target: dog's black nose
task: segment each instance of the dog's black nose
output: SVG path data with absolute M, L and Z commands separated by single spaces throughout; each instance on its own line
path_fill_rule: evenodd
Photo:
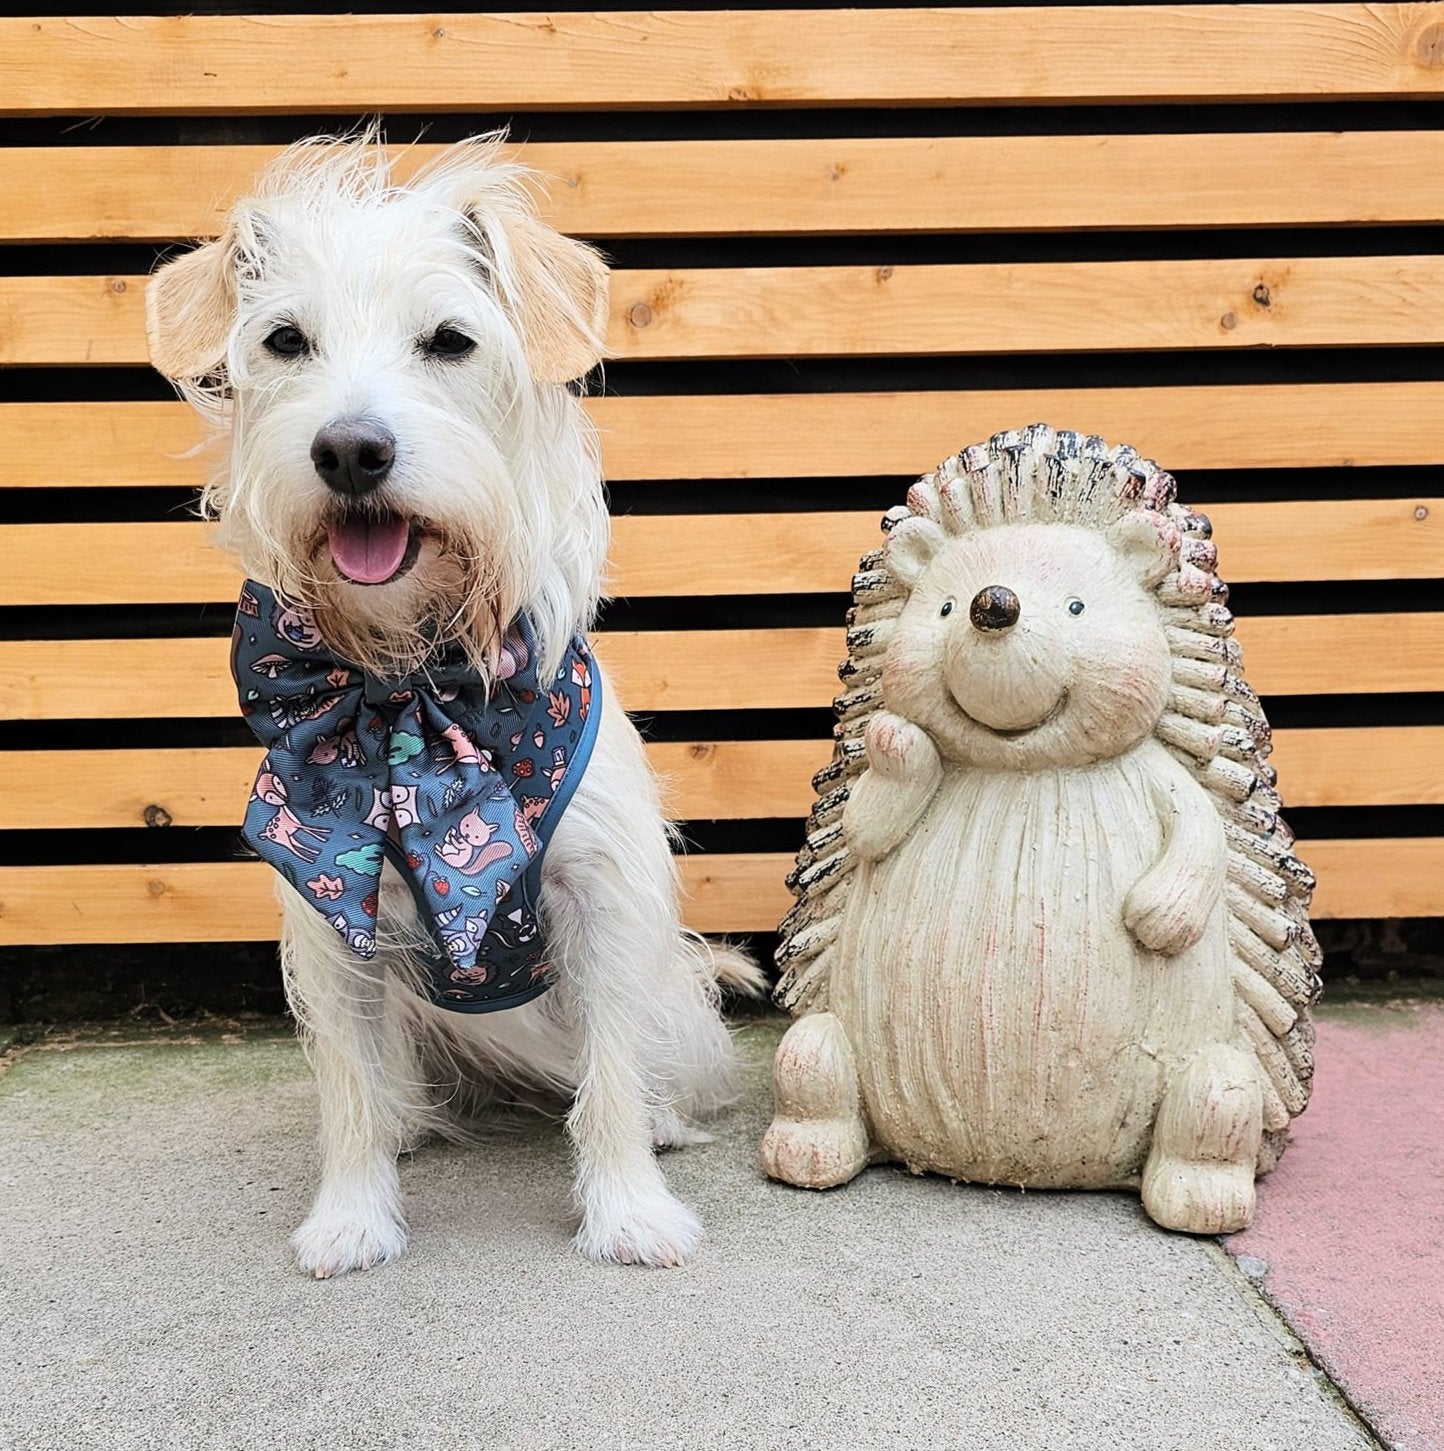
M 343 495 L 360 496 L 377 488 L 389 474 L 395 459 L 395 439 L 393 434 L 377 420 L 363 417 L 342 417 L 327 423 L 316 434 L 311 447 L 311 457 L 317 472 L 328 487 Z
M 1017 596 L 1010 590 L 1001 585 L 989 585 L 980 590 L 970 604 L 970 620 L 977 630 L 987 632 L 1002 632 L 1015 625 L 1020 615 L 1020 603 Z

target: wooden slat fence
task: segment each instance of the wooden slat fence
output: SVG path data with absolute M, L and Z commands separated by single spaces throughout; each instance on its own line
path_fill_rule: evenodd
M 0 945 L 266 941 L 277 923 L 266 871 L 216 843 L 239 818 L 258 752 L 237 742 L 224 636 L 238 577 L 182 507 L 208 468 L 193 422 L 145 370 L 142 288 L 157 247 L 212 235 L 229 202 L 286 139 L 379 112 L 406 141 L 422 113 L 448 135 L 511 114 L 515 155 L 544 174 L 543 214 L 616 252 L 605 392 L 589 400 L 617 497 L 610 610 L 597 645 L 646 728 L 673 812 L 702 844 L 684 862 L 690 921 L 702 931 L 769 932 L 788 902 L 782 881 L 822 761 L 850 573 L 909 480 L 961 445 L 1037 419 L 1131 443 L 1181 476 L 1185 499 L 1212 515 L 1251 678 L 1278 721 L 1276 760 L 1328 917 L 1444 916 L 1444 686 L 1444 271 L 1436 231 L 1444 221 L 1444 3 L 1091 6 L 556 13 L 58 17 L 0 19 L 0 615 L 0 729 L 8 746 L 0 805 Z M 402 172 L 438 149 L 430 133 L 403 153 Z

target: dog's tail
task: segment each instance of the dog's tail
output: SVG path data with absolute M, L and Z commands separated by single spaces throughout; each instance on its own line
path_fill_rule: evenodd
M 720 985 L 744 996 L 757 999 L 765 998 L 769 991 L 768 978 L 753 957 L 744 949 L 724 940 L 719 942 L 705 942 L 705 949 L 713 978 Z

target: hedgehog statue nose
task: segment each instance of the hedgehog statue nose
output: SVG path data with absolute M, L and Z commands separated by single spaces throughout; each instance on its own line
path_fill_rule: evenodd
M 969 614 L 972 624 L 979 631 L 991 633 L 1006 631 L 1016 624 L 1020 615 L 1020 603 L 1017 596 L 1009 589 L 1000 585 L 989 585 L 980 590 L 971 602 Z

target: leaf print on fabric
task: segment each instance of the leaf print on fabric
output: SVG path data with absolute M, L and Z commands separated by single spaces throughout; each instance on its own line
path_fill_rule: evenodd
M 311 783 L 311 797 L 307 809 L 310 816 L 322 816 L 338 813 L 347 805 L 351 798 L 351 788 L 340 785 L 325 777 L 319 777 Z
M 449 784 L 442 796 L 441 807 L 443 812 L 448 811 L 467 798 L 471 790 L 470 784 L 462 778 Z
M 560 728 L 566 724 L 570 717 L 571 705 L 571 697 L 562 691 L 548 694 L 549 703 L 548 715 L 555 727 Z
M 308 881 L 306 885 L 315 897 L 322 900 L 339 900 L 343 894 L 345 887 L 343 878 L 330 876 L 323 873 L 316 878 Z

